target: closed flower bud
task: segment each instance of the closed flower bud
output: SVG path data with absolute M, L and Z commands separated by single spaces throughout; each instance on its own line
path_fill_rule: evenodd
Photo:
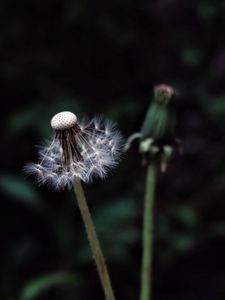
M 175 111 L 175 105 L 174 101 L 175 97 L 175 92 L 173 88 L 164 84 L 160 84 L 154 88 L 154 97 L 150 105 L 146 116 L 141 129 L 141 133 L 143 138 L 149 137 L 154 139 L 155 143 L 172 143 L 175 138 L 175 126 L 176 122 Z

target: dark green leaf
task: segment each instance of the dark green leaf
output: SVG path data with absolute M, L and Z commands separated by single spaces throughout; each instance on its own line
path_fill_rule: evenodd
M 19 299 L 22 300 L 30 300 L 34 299 L 45 291 L 55 286 L 70 285 L 75 284 L 75 278 L 74 274 L 66 272 L 60 272 L 56 273 L 53 273 L 42 276 L 35 279 L 30 282 L 26 285 L 22 291 Z

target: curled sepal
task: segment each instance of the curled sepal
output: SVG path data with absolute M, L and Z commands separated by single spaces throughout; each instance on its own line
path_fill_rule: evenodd
M 161 172 L 165 173 L 164 172 L 166 171 L 168 163 L 170 160 L 174 150 L 173 147 L 172 147 L 168 145 L 164 145 L 162 151 L 160 161 L 160 166 Z
M 130 148 L 133 142 L 138 139 L 139 140 L 142 138 L 142 134 L 139 132 L 133 134 L 127 139 L 127 143 L 126 141 L 124 148 L 124 151 L 128 151 Z

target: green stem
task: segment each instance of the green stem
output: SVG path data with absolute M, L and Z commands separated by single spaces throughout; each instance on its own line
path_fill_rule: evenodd
M 141 291 L 140 300 L 151 300 L 152 276 L 152 268 L 153 236 L 153 213 L 154 193 L 156 177 L 156 167 L 153 163 L 153 165 L 148 166 L 147 173 L 146 185 L 145 200 L 144 209 L 143 232 L 143 243 L 142 262 L 141 285 Z
M 81 214 L 85 227 L 90 245 L 97 267 L 98 272 L 102 286 L 104 291 L 105 297 L 106 300 L 115 300 L 108 271 L 106 265 L 104 257 L 101 248 L 95 229 L 87 203 L 83 189 L 80 180 L 76 180 L 74 184 L 74 189 L 78 204 Z

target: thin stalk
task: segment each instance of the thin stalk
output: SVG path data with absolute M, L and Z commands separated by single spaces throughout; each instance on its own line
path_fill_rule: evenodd
M 143 232 L 143 239 L 142 260 L 141 283 L 141 289 L 140 300 L 151 300 L 152 280 L 152 265 L 153 243 L 153 211 L 154 195 L 156 176 L 156 166 L 153 164 L 148 166 L 147 172 L 146 187 L 145 198 L 144 209 Z
M 80 180 L 77 180 L 73 185 L 78 204 L 81 214 L 85 227 L 90 245 L 97 267 L 98 272 L 102 286 L 104 291 L 105 297 L 106 300 L 115 300 L 115 299 L 110 279 L 109 275 L 103 254 L 101 248 L 96 232 L 94 226 L 84 193 Z

